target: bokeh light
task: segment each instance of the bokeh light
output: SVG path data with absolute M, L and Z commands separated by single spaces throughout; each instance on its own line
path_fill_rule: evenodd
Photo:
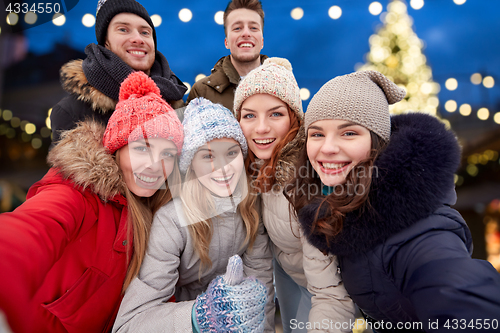
M 329 8 L 328 15 L 333 19 L 337 19 L 341 17 L 342 15 L 342 10 L 338 5 L 337 7 L 336 5 Z
M 180 10 L 178 15 L 180 20 L 183 22 L 189 22 L 192 18 L 193 17 L 192 13 L 189 9 L 185 8 Z

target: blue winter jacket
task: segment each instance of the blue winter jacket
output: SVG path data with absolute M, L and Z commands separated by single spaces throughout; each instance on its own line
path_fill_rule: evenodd
M 318 199 L 299 211 L 299 219 L 310 242 L 321 250 L 332 252 L 339 257 L 342 278 L 351 297 L 367 317 L 369 327 L 378 332 L 476 332 L 482 330 L 491 332 L 500 330 L 500 275 L 488 262 L 471 258 L 472 248 L 472 238 L 466 223 L 458 212 L 450 207 L 456 200 L 454 188 L 454 174 L 460 162 L 460 148 L 454 134 L 446 129 L 442 123 L 434 117 L 414 113 L 392 117 L 391 138 L 386 150 L 377 158 L 369 196 L 370 207 L 347 214 L 341 233 L 327 242 L 325 237 L 312 230 L 314 215 L 319 206 Z M 329 214 L 324 209 L 321 214 Z

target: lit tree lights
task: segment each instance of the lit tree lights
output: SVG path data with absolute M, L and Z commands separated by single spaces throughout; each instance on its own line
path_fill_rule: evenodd
M 440 86 L 432 80 L 432 69 L 426 65 L 426 58 L 422 53 L 423 43 L 412 29 L 413 19 L 408 15 L 406 4 L 400 0 L 394 0 L 387 5 L 387 12 L 381 13 L 381 19 L 384 25 L 378 29 L 377 33 L 371 36 L 369 40 L 370 46 L 370 51 L 366 56 L 366 63 L 357 70 L 376 70 L 385 75 L 398 85 L 404 88 L 407 92 L 405 99 L 400 102 L 390 106 L 390 112 L 396 114 L 411 111 L 422 111 L 436 116 L 439 101 L 436 95 L 440 91 Z

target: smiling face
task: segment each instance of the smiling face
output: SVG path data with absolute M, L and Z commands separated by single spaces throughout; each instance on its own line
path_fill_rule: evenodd
M 241 111 L 240 125 L 248 143 L 249 148 L 257 158 L 265 160 L 270 159 L 274 148 L 286 135 L 290 129 L 290 118 L 288 105 L 280 99 L 274 96 L 267 94 L 256 94 L 247 98 L 242 104 Z
M 143 139 L 132 142 L 116 151 L 119 157 L 119 165 L 124 177 L 126 185 L 131 192 L 140 197 L 150 197 L 163 185 L 165 181 L 172 172 L 176 158 L 177 150 L 175 145 L 172 141 L 161 138 L 149 138 L 147 142 Z
M 135 70 L 139 70 L 148 74 L 155 60 L 155 48 L 152 29 L 144 19 L 137 15 L 129 13 L 121 13 L 113 17 L 108 27 L 107 33 L 106 48 L 110 50 L 118 56 L 127 64 Z
M 252 10 L 240 8 L 232 11 L 226 18 L 226 34 L 225 45 L 231 52 L 231 61 L 241 63 L 256 62 L 258 67 L 260 63 L 260 53 L 263 47 L 263 43 L 262 20 L 258 13 Z
M 307 153 L 310 163 L 318 174 L 323 184 L 330 186 L 334 186 L 344 183 L 349 172 L 361 161 L 365 159 L 369 156 L 371 149 L 371 138 L 370 131 L 364 127 L 348 121 L 340 120 L 321 120 L 313 123 L 309 126 L 307 134 Z
M 198 149 L 192 161 L 191 166 L 197 178 L 201 184 L 213 193 L 221 197 L 227 197 L 234 192 L 242 174 L 244 166 L 244 161 L 240 146 L 238 142 L 232 139 L 226 138 L 222 138 L 213 140 Z

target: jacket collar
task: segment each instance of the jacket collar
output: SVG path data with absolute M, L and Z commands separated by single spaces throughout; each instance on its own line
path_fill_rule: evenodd
M 221 93 L 228 87 L 231 85 L 238 85 L 240 81 L 240 75 L 234 67 L 230 59 L 229 55 L 219 59 L 212 70 L 210 77 L 210 79 L 205 83 L 209 86 Z M 265 55 L 260 55 L 261 65 L 268 57 Z
M 108 154 L 102 144 L 102 140 L 105 129 L 103 125 L 97 122 L 88 120 L 80 123 L 75 129 L 64 132 L 60 141 L 49 153 L 47 160 L 52 167 L 57 169 L 59 174 L 65 179 L 71 180 L 74 184 L 84 189 L 87 189 L 96 194 L 104 201 L 116 201 L 123 204 L 124 200 L 123 196 L 125 187 L 121 172 L 117 164 L 113 155 Z
M 69 93 L 76 95 L 78 99 L 86 103 L 89 103 L 94 111 L 98 111 L 104 113 L 112 112 L 115 108 L 117 102 L 104 94 L 97 89 L 90 85 L 83 71 L 82 66 L 83 60 L 74 60 L 63 65 L 60 71 L 60 77 L 63 88 L 65 90 Z
M 456 199 L 454 192 L 454 174 L 459 165 L 461 151 L 454 133 L 450 131 L 436 118 L 425 114 L 410 113 L 391 117 L 391 139 L 386 149 L 375 161 L 374 173 L 369 195 L 369 204 L 363 212 L 359 210 L 347 214 L 341 231 L 328 245 L 324 237 L 311 232 L 311 226 L 320 201 L 318 198 L 299 212 L 299 220 L 310 242 L 321 250 L 340 255 L 347 255 L 368 251 L 395 234 L 429 216 L 441 206 L 453 204 Z

